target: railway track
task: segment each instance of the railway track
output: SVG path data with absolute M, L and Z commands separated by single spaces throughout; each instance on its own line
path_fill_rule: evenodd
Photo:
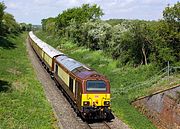
M 87 124 L 90 129 L 111 129 L 110 124 L 109 126 L 107 122 L 102 122 L 100 123 L 90 123 L 92 124 L 88 123 Z

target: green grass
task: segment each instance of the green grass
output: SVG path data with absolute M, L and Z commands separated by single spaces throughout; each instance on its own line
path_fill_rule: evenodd
M 41 128 L 46 129 L 54 127 L 54 118 L 52 110 L 49 103 L 46 99 L 43 89 L 39 81 L 37 80 L 34 69 L 33 69 L 29 59 L 28 59 L 26 50 L 25 41 L 27 34 L 21 34 L 16 36 L 14 35 L 10 35 L 6 38 L 0 37 L 0 129 L 4 129 L 13 128 L 15 129 L 20 128 Z
M 49 36 L 49 34 L 44 33 L 40 31 L 41 32 L 36 32 L 39 38 L 40 38 L 54 47 L 58 49 L 68 55 L 68 56 L 73 58 L 83 63 L 101 73 L 107 76 L 111 83 L 112 103 L 112 108 L 115 114 L 119 117 L 132 128 L 137 129 L 154 129 L 155 127 L 146 117 L 139 112 L 130 104 L 134 99 L 145 95 L 150 94 L 155 90 L 159 89 L 157 86 L 160 86 L 158 85 L 165 83 L 163 82 L 159 83 L 156 87 L 157 80 L 156 79 L 156 73 L 160 70 L 157 68 L 152 64 L 150 64 L 146 66 L 140 66 L 135 68 L 131 66 L 121 66 L 121 65 L 118 60 L 114 60 L 110 57 L 106 56 L 109 55 L 101 51 L 92 51 L 84 47 L 80 47 L 75 44 L 69 40 L 64 38 L 59 39 L 57 36 Z M 161 86 L 161 89 L 168 87 L 166 86 Z M 180 83 L 180 80 L 177 82 L 175 83 Z M 154 81 L 149 81 L 149 80 L 153 80 Z

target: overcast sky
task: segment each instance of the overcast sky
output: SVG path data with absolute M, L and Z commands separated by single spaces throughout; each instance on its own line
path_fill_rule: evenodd
M 162 18 L 162 12 L 164 9 L 168 4 L 172 5 L 176 3 L 177 3 L 178 0 L 3 0 L 5 4 L 7 7 L 6 12 L 8 12 L 14 15 L 16 20 L 19 22 L 23 22 L 35 24 L 41 24 L 41 19 L 50 17 L 54 17 L 56 16 L 64 10 L 68 8 L 77 7 L 75 6 L 80 6 L 85 3 L 95 4 L 100 5 L 100 6 L 105 14 L 102 18 L 103 19 L 121 18 L 126 19 L 138 19 L 153 20 L 157 20 Z

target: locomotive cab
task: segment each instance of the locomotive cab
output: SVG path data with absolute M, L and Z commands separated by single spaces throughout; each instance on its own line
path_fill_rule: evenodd
M 110 87 L 109 82 L 104 76 L 96 74 L 92 74 L 84 83 L 84 91 L 82 95 L 82 99 L 81 104 L 83 112 L 82 111 L 84 118 L 89 119 L 103 119 L 110 120 L 114 118 L 114 117 L 111 112 L 110 105 Z

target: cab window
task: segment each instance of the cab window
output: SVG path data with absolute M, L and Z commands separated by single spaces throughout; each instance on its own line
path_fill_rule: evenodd
M 89 91 L 94 91 L 97 92 L 95 91 L 100 92 L 108 90 L 107 89 L 106 83 L 104 81 L 100 80 L 89 80 L 88 82 L 87 80 L 86 90 Z

